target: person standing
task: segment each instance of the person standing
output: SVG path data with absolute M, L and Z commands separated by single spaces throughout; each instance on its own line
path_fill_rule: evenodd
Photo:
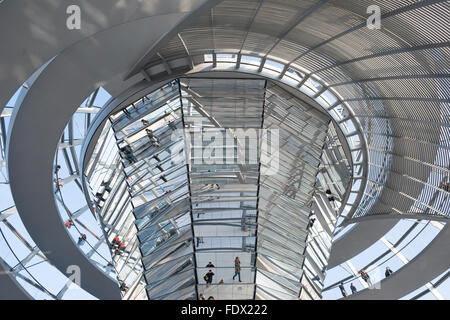
M 120 243 L 120 238 L 117 236 L 115 236 L 112 241 L 112 244 L 114 247 Z
M 80 238 L 79 236 L 78 243 L 78 245 L 83 245 L 85 242 L 87 238 L 86 234 L 82 234 Z
M 372 284 L 370 278 L 370 277 L 364 269 L 360 269 L 362 270 L 358 273 L 360 273 L 363 280 L 370 286 L 372 286 Z
M 241 283 L 240 270 L 241 270 L 239 257 L 236 257 L 235 260 L 235 273 L 233 277 L 233 280 L 235 280 L 235 277 L 238 276 L 239 283 L 240 281 Z
M 352 294 L 353 294 L 357 293 L 357 289 L 356 288 L 353 284 L 352 282 L 350 286 L 350 287 Z
M 316 216 L 314 212 L 314 210 L 312 210 L 309 216 L 309 221 L 308 228 L 312 228 L 314 224 L 314 223 L 316 220 Z
M 173 130 L 176 130 L 177 129 L 176 125 L 173 120 L 171 120 L 168 122 L 168 126 Z
M 161 161 L 158 154 L 154 154 L 152 157 L 157 161 L 160 162 Z
M 125 282 L 119 280 L 120 282 L 120 288 L 123 292 L 124 291 L 128 290 L 128 286 L 126 286 Z
M 348 295 L 345 289 L 344 284 L 342 281 L 339 286 L 339 288 L 343 296 L 343 297 L 347 297 Z
M 207 285 L 212 283 L 214 274 L 212 271 L 213 270 L 209 270 L 204 277 L 205 280 Z
M 386 267 L 385 276 L 388 277 L 394 272 L 390 269 L 390 267 L 389 266 Z
M 155 141 L 157 140 L 155 136 L 154 135 L 153 131 L 150 129 L 145 129 L 146 134 L 150 141 Z

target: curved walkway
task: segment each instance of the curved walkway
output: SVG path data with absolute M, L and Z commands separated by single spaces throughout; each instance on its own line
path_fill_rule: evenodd
M 380 289 L 366 289 L 345 299 L 362 300 L 392 300 L 399 299 L 440 275 L 445 270 L 450 266 L 450 253 L 449 249 L 450 241 L 450 229 L 447 223 L 444 228 L 422 252 L 402 268 L 395 272 L 390 277 L 383 279 L 380 283 Z
M 33 298 L 29 294 L 24 291 L 19 283 L 9 275 L 9 270 L 4 263 L 3 259 L 0 258 L 0 300 L 30 300 Z
M 210 1 L 207 0 L 185 0 L 157 1 L 156 5 L 151 1 L 127 0 L 125 5 L 123 0 L 93 1 L 88 2 L 80 0 L 60 0 L 56 1 L 44 0 L 39 1 L 17 0 L 0 2 L 0 38 L 2 42 L 2 49 L 0 53 L 0 113 L 6 103 L 20 86 L 39 68 L 53 57 L 72 45 L 97 33 L 128 22 L 154 16 L 163 15 L 178 12 L 191 12 Z M 65 12 L 70 5 L 78 5 L 81 10 L 81 30 L 69 30 L 66 25 L 69 15 Z M 148 41 L 146 47 L 136 55 L 135 60 L 153 43 Z
M 73 45 L 69 50 L 65 50 L 50 63 L 30 89 L 19 109 L 15 111 L 12 118 L 13 124 L 8 145 L 9 175 L 11 179 L 11 188 L 21 218 L 29 233 L 48 258 L 64 274 L 70 265 L 78 265 L 81 270 L 81 287 L 99 299 L 120 299 L 118 284 L 90 263 L 69 237 L 59 217 L 54 198 L 52 179 L 53 160 L 59 137 L 70 118 L 85 97 L 102 84 L 126 71 L 140 53 L 148 47 L 148 43 L 156 42 L 163 34 L 184 17 L 185 13 L 175 13 L 151 17 L 134 21 L 106 30 Z M 118 38 L 123 39 L 119 46 L 117 42 Z M 147 31 L 154 30 L 153 34 Z
M 335 242 L 333 243 L 330 256 L 328 263 L 328 270 L 350 259 L 372 245 L 389 231 L 399 220 L 398 218 L 393 218 L 391 219 L 383 219 L 360 222 L 353 228 Z

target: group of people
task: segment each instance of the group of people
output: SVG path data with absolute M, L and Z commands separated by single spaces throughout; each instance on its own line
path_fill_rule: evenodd
M 331 202 L 335 201 L 335 199 L 333 195 L 332 194 L 331 190 L 329 189 L 327 189 L 325 193 L 326 193 L 328 200 Z
M 146 103 L 145 100 L 147 100 L 149 105 L 153 103 L 153 97 L 144 96 L 141 101 L 142 101 L 142 103 L 145 107 Z M 122 110 L 127 117 L 127 118 L 131 118 L 131 113 L 129 109 L 128 111 L 128 107 Z M 139 110 L 139 108 L 134 104 L 136 103 L 132 103 L 131 106 L 137 113 Z M 173 85 L 171 81 L 168 85 L 169 88 L 172 88 L 174 84 Z M 164 92 L 165 92 L 165 88 L 161 86 L 160 90 Z
M 203 237 L 196 237 L 196 245 L 198 248 L 200 244 L 203 243 L 204 243 Z M 197 217 L 199 217 L 200 214 L 199 213 Z
M 312 228 L 317 218 L 315 214 L 314 210 L 312 210 L 309 215 L 308 217 L 309 221 L 308 222 L 307 229 L 308 229 Z M 329 201 L 331 202 L 335 201 L 335 199 L 330 189 L 327 189 L 325 192 Z
M 152 129 L 148 128 L 146 128 L 145 131 L 146 134 L 153 146 L 158 147 L 162 146 L 161 145 L 161 140 L 157 137 L 155 135 Z M 168 125 L 172 130 L 176 130 L 176 125 L 173 119 L 169 120 L 168 121 Z M 146 127 L 150 126 L 151 124 L 148 120 L 144 119 L 141 119 L 141 122 L 144 127 Z M 165 114 L 165 116 L 171 115 L 170 114 L 166 109 Z
M 340 289 L 343 296 L 343 297 L 347 297 L 348 295 L 345 289 L 344 284 L 342 281 L 339 286 L 339 290 Z M 352 294 L 354 294 L 358 291 L 357 290 L 353 283 L 352 284 L 351 282 L 350 287 Z
M 202 294 L 200 294 L 200 296 L 199 300 L 215 300 L 216 299 L 212 296 L 209 296 L 208 299 L 206 299 L 204 295 Z
M 85 242 L 87 238 L 87 235 L 85 234 L 81 234 L 78 239 L 78 245 L 83 245 Z M 72 219 L 68 219 L 65 223 L 65 227 L 69 229 L 74 223 Z
M 96 204 L 96 205 L 101 209 L 103 205 L 100 203 L 103 202 L 103 203 L 107 200 L 104 197 L 103 193 L 98 192 L 95 194 Z
M 56 188 L 55 193 L 57 193 L 59 189 L 61 189 L 62 188 L 64 183 L 62 178 L 55 178 L 54 181 Z
M 65 227 L 69 229 L 71 229 L 69 228 L 73 225 L 73 221 L 72 219 L 68 219 L 65 223 Z
M 125 108 L 122 110 L 125 115 L 128 119 L 131 119 L 131 112 L 127 109 L 129 108 Z M 138 109 L 134 103 L 130 106 L 134 107 L 132 108 L 137 111 Z
M 117 255 L 121 255 L 124 252 L 125 248 L 125 244 L 122 242 L 118 236 L 117 236 L 115 237 L 114 237 L 111 243 L 111 249 L 115 251 L 113 252 Z
M 124 158 L 128 160 L 131 163 L 136 163 L 137 161 L 137 159 L 133 153 L 133 152 L 132 148 L 128 145 L 124 146 L 125 147 L 120 148 L 120 150 L 123 154 Z
M 359 272 L 359 273 L 361 276 L 361 277 L 371 288 L 372 284 L 369 274 L 363 269 L 362 268 Z M 348 295 L 345 289 L 344 284 L 342 281 L 339 286 L 338 286 L 340 290 L 343 297 L 347 297 Z M 385 275 L 385 277 L 388 277 L 393 274 L 393 272 L 388 265 L 386 268 Z M 350 289 L 352 294 L 355 294 L 357 291 L 356 287 L 355 287 L 352 282 L 350 285 Z
M 53 181 L 54 181 L 56 187 L 55 191 L 55 195 L 58 191 L 58 190 L 62 188 L 63 186 L 63 181 L 62 179 L 58 177 L 58 173 L 61 168 L 61 166 L 60 165 L 56 165 L 54 169 L 54 171 L 55 177 Z
M 239 282 L 243 282 L 241 280 L 240 270 L 241 272 L 241 263 L 239 257 L 236 257 L 234 261 L 234 266 L 235 272 L 233 278 L 234 281 L 237 276 Z M 207 285 L 207 286 L 212 283 L 214 274 L 214 273 L 211 269 L 205 274 L 204 279 Z M 213 263 L 210 261 L 206 266 L 206 268 L 213 268 L 215 267 Z M 223 278 L 220 282 L 220 283 L 224 283 L 224 282 Z

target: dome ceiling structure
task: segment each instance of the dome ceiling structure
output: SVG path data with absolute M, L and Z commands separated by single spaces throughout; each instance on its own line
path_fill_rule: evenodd
M 194 242 L 210 222 L 195 218 L 195 204 L 220 202 L 222 207 L 245 203 L 250 207 L 241 211 L 243 237 L 248 255 L 241 253 L 243 266 L 249 270 L 245 291 L 214 292 L 215 296 L 258 299 L 319 299 L 333 285 L 325 286 L 327 269 L 346 263 L 379 240 L 404 264 L 395 278 L 382 280 L 387 290 L 365 290 L 354 297 L 364 299 L 384 297 L 399 299 L 436 278 L 450 266 L 447 222 L 450 217 L 450 147 L 449 48 L 450 2 L 435 0 L 354 1 L 350 0 L 250 0 L 126 1 L 86 1 L 5 1 L 0 4 L 0 35 L 3 45 L 0 62 L 0 120 L 3 199 L 0 213 L 3 239 L 9 251 L 2 256 L 2 268 L 12 272 L 1 280 L 13 288 L 18 278 L 56 300 L 65 295 L 67 286 L 52 292 L 28 266 L 39 257 L 50 262 L 64 280 L 71 265 L 78 265 L 84 274 L 80 287 L 99 299 L 142 298 L 196 298 L 203 289 L 203 258 Z M 135 124 L 147 119 L 165 138 L 171 131 L 163 109 L 173 115 L 177 128 L 195 128 L 189 121 L 202 118 L 207 127 L 226 131 L 238 128 L 281 128 L 282 174 L 264 180 L 260 167 L 220 167 L 168 166 L 164 170 L 183 173 L 162 183 L 146 176 L 155 186 L 166 183 L 184 194 L 187 226 L 174 210 L 169 212 L 181 219 L 169 224 L 188 231 L 172 242 L 193 241 L 189 259 L 175 260 L 185 269 L 174 271 L 172 280 L 187 279 L 178 295 L 152 280 L 157 274 L 155 256 L 145 254 L 139 209 L 167 198 L 142 186 L 143 198 L 129 190 L 131 173 L 121 148 L 129 144 L 134 152 L 152 139 L 128 138 L 129 132 L 145 132 Z M 396 243 L 385 237 L 401 220 L 429 224 L 438 230 L 415 257 L 402 257 L 396 252 Z M 101 166 L 113 181 L 109 209 L 94 206 L 96 191 L 106 189 L 95 176 Z M 81 29 L 66 28 L 67 6 L 76 4 L 81 10 Z M 318 215 L 316 229 L 310 230 L 308 209 L 293 220 L 282 214 L 291 208 L 310 208 Z M 110 244 L 116 232 L 126 239 L 127 258 L 115 256 Z M 95 239 L 86 252 L 80 248 L 77 237 L 88 230 Z M 380 9 L 380 28 L 370 28 L 371 5 Z M 150 151 L 137 158 L 148 164 L 138 170 L 154 170 L 150 161 L 156 153 Z M 110 94 L 110 99 L 96 107 L 100 87 Z M 296 246 L 275 237 L 288 229 Z M 427 274 L 406 285 L 428 260 Z M 294 253 L 299 255 L 288 267 L 277 264 Z M 208 184 L 229 187 L 227 191 L 201 189 Z M 63 225 L 68 217 L 74 219 L 77 233 Z M 107 158 L 105 150 L 115 150 L 115 159 Z M 304 164 L 294 178 L 296 160 Z M 54 174 L 54 165 L 62 165 L 61 176 Z M 287 227 L 288 221 L 300 228 L 298 232 Z M 338 201 L 332 205 L 328 202 L 331 193 Z M 317 245 L 314 231 L 323 236 Z M 17 297 L 30 297 L 19 289 Z M 147 115 L 161 116 L 158 123 Z M 152 230 L 156 220 L 145 226 Z M 121 291 L 122 282 L 131 287 Z M 124 123 L 115 122 L 119 114 Z M 157 105 L 152 97 L 162 98 Z

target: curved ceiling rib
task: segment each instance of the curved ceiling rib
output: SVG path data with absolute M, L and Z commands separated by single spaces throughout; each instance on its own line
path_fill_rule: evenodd
M 337 240 L 333 244 L 329 260 L 328 261 L 328 270 L 348 260 L 367 248 L 369 247 L 378 240 L 392 228 L 398 221 L 398 219 L 380 219 L 376 221 L 364 222 L 359 223 L 347 233 Z
M 161 38 L 154 42 L 151 46 L 146 52 L 143 57 L 139 59 L 127 74 L 125 75 L 124 80 L 127 80 L 141 71 L 145 67 L 146 63 L 145 57 L 150 56 L 157 55 L 163 60 L 165 59 L 159 54 L 158 50 L 164 47 L 170 39 L 178 35 L 178 32 L 188 25 L 194 21 L 197 17 L 205 12 L 210 10 L 224 0 L 203 0 L 191 13 L 177 23 L 167 32 L 163 34 Z
M 58 137 L 74 112 L 84 97 L 88 96 L 101 82 L 107 81 L 126 69 L 145 46 L 141 39 L 147 39 L 148 43 L 156 41 L 162 33 L 183 17 L 184 13 L 175 12 L 171 14 L 156 16 L 131 22 L 107 30 L 77 43 L 56 57 L 45 70 L 30 89 L 22 104 L 13 117 L 14 124 L 11 131 L 8 148 L 9 172 L 11 179 L 11 187 L 20 215 L 30 234 L 42 250 L 48 252 L 47 256 L 60 271 L 64 273 L 69 265 L 78 265 L 82 273 L 81 286 L 96 297 L 103 299 L 116 299 L 120 297 L 116 283 L 102 273 L 85 258 L 69 238 L 57 212 L 51 181 L 53 155 L 58 143 Z M 118 47 L 116 40 L 118 36 L 128 39 Z M 61 82 L 61 75 L 72 75 Z M 147 30 L 156 30 L 150 36 Z M 47 230 L 53 230 L 50 238 Z M 33 183 L 29 182 L 29 177 L 33 177 Z M 33 132 L 32 138 L 26 133 Z M 132 33 L 137 37 L 127 37 Z M 61 101 L 65 107 L 61 109 Z M 35 208 L 40 208 L 38 213 Z
M 166 1 L 154 3 L 154 1 L 128 0 L 124 6 L 122 0 L 98 1 L 89 2 L 78 0 L 62 0 L 57 2 L 47 1 L 32 2 L 23 0 L 1 2 L 0 19 L 0 39 L 2 39 L 2 73 L 0 77 L 0 113 L 8 100 L 14 93 L 28 78 L 31 74 L 47 61 L 80 40 L 85 39 L 97 33 L 130 21 L 137 20 L 148 17 L 167 14 L 175 12 L 192 12 L 203 0 Z M 69 30 L 66 26 L 66 21 L 68 17 L 66 10 L 70 5 L 78 5 L 82 10 L 82 28 L 78 30 Z M 88 14 L 89 11 L 96 14 Z
M 10 274 L 11 267 L 5 264 L 5 262 L 0 257 L 0 288 L 1 286 L 0 295 L 0 300 L 31 300 L 32 298 L 19 284 Z

